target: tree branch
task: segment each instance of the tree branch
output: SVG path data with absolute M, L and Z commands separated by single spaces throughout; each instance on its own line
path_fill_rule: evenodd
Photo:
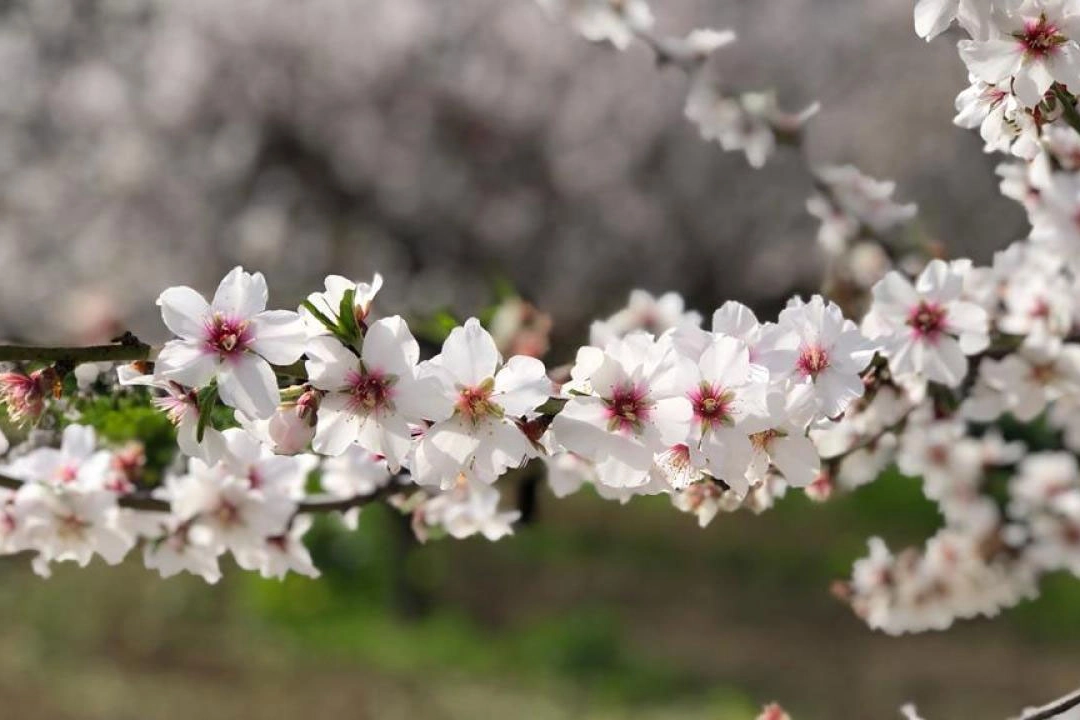
M 123 362 L 152 361 L 158 354 L 161 348 L 147 345 L 128 333 L 112 344 L 84 346 L 43 346 L 21 345 L 0 345 L 0 362 L 39 362 L 53 364 L 69 369 L 88 363 L 107 362 L 119 363 Z M 302 360 L 287 366 L 272 366 L 277 376 L 287 378 L 306 379 L 306 368 Z
M 382 501 L 400 489 L 400 484 L 392 482 L 368 495 L 358 495 L 346 498 L 342 498 L 326 495 L 314 495 L 297 504 L 297 514 L 308 513 L 341 512 Z M 118 506 L 130 509 L 158 512 L 171 512 L 171 506 L 169 502 L 153 496 L 149 491 L 140 490 L 117 497 Z M 17 490 L 25 484 L 22 480 L 0 473 L 0 487 Z
M 137 340 L 132 343 L 119 343 L 78 347 L 14 345 L 0 345 L 0 362 L 38 361 L 48 363 L 57 363 L 72 367 L 80 364 L 102 362 L 129 362 L 152 359 L 156 354 L 156 349 Z
M 1076 690 L 1052 702 L 1040 707 L 1025 710 L 1016 720 L 1049 720 L 1057 717 L 1074 708 L 1080 707 L 1080 690 Z

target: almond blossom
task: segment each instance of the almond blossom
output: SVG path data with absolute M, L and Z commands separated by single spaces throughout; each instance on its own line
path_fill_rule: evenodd
M 414 462 L 411 467 L 415 481 L 425 485 L 446 486 L 455 482 L 461 471 L 467 470 L 492 480 L 537 454 L 537 447 L 525 433 L 521 423 L 534 417 L 552 393 L 552 385 L 540 360 L 526 356 L 515 356 L 503 363 L 492 337 L 474 317 L 450 332 L 439 355 L 423 364 L 420 373 L 423 378 L 436 381 L 430 398 L 439 404 L 439 412 L 428 415 L 437 422 L 425 431 L 415 450 Z
M 298 315 L 290 311 L 266 311 L 268 292 L 262 273 L 249 274 L 237 266 L 221 282 L 210 304 L 192 288 L 182 286 L 166 289 L 158 299 L 164 322 L 179 338 L 166 343 L 156 359 L 155 374 L 159 379 L 173 381 L 187 387 L 201 388 L 215 378 L 222 401 L 251 417 L 262 418 L 270 416 L 278 405 L 280 397 L 272 365 L 288 365 L 298 360 L 304 351 L 305 331 Z
M 990 36 L 986 39 L 962 40 L 959 44 L 960 55 L 972 73 L 988 84 L 995 84 L 1010 81 L 1014 92 L 1023 104 L 1032 108 L 1040 103 L 1054 82 L 1080 89 L 1080 48 L 1076 41 L 1080 30 L 1076 5 L 1070 0 L 1029 0 L 1011 13 L 1001 13 L 994 16 Z
M 419 346 L 402 318 L 396 316 L 376 321 L 365 332 L 359 355 L 332 336 L 314 337 L 308 344 L 306 365 L 310 383 L 324 393 L 318 407 L 313 449 L 322 454 L 339 455 L 354 443 L 368 451 L 385 457 L 394 473 L 405 463 L 412 446 L 412 431 L 409 424 L 417 425 L 426 420 L 443 420 L 452 413 L 452 401 L 440 393 L 438 383 L 431 378 L 421 378 L 418 374 Z
M 863 395 L 864 389 L 860 374 L 868 365 L 873 355 L 873 348 L 852 321 L 845 318 L 837 305 L 815 294 L 807 303 L 795 298 L 780 314 L 777 325 L 769 330 L 768 339 L 763 342 L 772 356 L 764 362 L 773 372 L 774 379 L 784 379 L 793 386 L 804 385 L 810 389 L 807 398 L 821 414 L 827 417 L 838 416 L 856 399 Z
M 693 408 L 693 418 L 689 454 L 710 476 L 722 480 L 742 497 L 749 489 L 746 473 L 752 454 L 751 435 L 765 426 L 767 384 L 754 381 L 755 375 L 750 362 L 749 348 L 742 342 L 731 337 L 721 335 L 716 337 L 703 354 L 697 366 L 698 373 L 687 376 L 694 379 L 687 394 Z M 673 486 L 680 490 L 688 483 Z
M 637 332 L 607 344 L 604 349 L 588 346 L 579 350 L 572 373 L 572 380 L 563 390 L 569 393 L 568 402 L 552 423 L 552 431 L 558 442 L 569 450 L 594 462 L 599 483 L 615 488 L 642 486 L 647 483 L 655 455 L 687 440 L 693 413 L 692 405 L 681 386 L 680 374 L 688 365 L 676 353 L 670 340 L 657 341 L 648 333 Z
M 891 272 L 873 288 L 873 305 L 863 325 L 867 334 L 878 343 L 881 354 L 889 359 L 889 367 L 895 376 L 915 375 L 952 387 L 958 386 L 967 373 L 968 364 L 965 356 L 982 352 L 989 343 L 987 314 L 984 309 L 963 299 L 963 275 L 940 259 L 929 263 L 914 285 L 898 272 Z

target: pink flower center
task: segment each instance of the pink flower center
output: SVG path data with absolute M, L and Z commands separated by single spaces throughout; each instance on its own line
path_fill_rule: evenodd
M 646 387 L 627 382 L 616 386 L 613 390 L 611 398 L 605 400 L 609 430 L 627 433 L 635 433 L 641 430 L 644 423 L 648 421 L 651 410 Z
M 44 412 L 46 398 L 56 377 L 55 373 L 50 367 L 27 375 L 17 372 L 0 373 L 0 401 L 7 404 L 9 414 L 12 420 L 18 423 L 35 420 Z
M 377 370 L 361 372 L 352 372 L 348 375 L 347 379 L 351 396 L 349 405 L 353 412 L 363 414 L 370 413 L 392 408 L 392 402 L 394 378 L 386 375 Z
M 1027 58 L 1043 58 L 1055 51 L 1058 47 L 1067 41 L 1066 37 L 1062 35 L 1059 28 L 1048 20 L 1044 14 L 1037 19 L 1031 19 L 1025 20 L 1023 30 L 1014 36 L 1019 42 Z
M 246 351 L 253 339 L 248 322 L 226 317 L 215 313 L 206 326 L 206 337 L 205 342 L 208 350 L 224 358 L 238 356 Z
M 73 513 L 71 514 L 56 516 L 57 522 L 57 531 L 59 536 L 66 539 L 82 539 L 85 534 L 85 530 L 92 525 L 77 515 Z
M 198 400 L 195 392 L 186 389 L 174 382 L 170 382 L 169 394 L 161 397 L 156 398 L 152 401 L 154 405 L 163 411 L 174 425 L 179 425 L 189 413 L 193 413 L 196 418 L 198 414 Z
M 688 397 L 693 407 L 695 418 L 704 428 L 714 428 L 720 426 L 729 426 L 733 424 L 734 420 L 731 413 L 731 407 L 734 400 L 734 392 L 703 382 L 698 388 L 688 393 Z
M 242 518 L 240 510 L 234 503 L 223 499 L 211 514 L 218 523 L 224 527 L 234 527 L 242 524 Z
M 819 374 L 829 367 L 829 355 L 827 350 L 818 344 L 808 344 L 800 348 L 800 353 L 796 365 L 798 372 L 804 377 L 817 378 Z
M 1050 307 L 1044 298 L 1038 298 L 1033 303 L 1029 313 L 1030 317 L 1034 319 L 1048 319 L 1050 316 Z
M 500 417 L 503 409 L 496 403 L 491 400 L 494 389 L 494 380 L 488 379 L 477 386 L 460 388 L 458 399 L 455 406 L 457 412 L 474 423 L 486 417 Z
M 935 342 L 940 334 L 945 331 L 947 315 L 946 309 L 935 303 L 922 301 L 909 314 L 907 325 L 912 328 L 916 338 L 925 339 L 931 342 Z
M 761 452 L 768 453 L 774 440 L 785 436 L 784 433 L 776 429 L 769 429 L 753 434 L 749 437 L 752 446 L 756 451 Z

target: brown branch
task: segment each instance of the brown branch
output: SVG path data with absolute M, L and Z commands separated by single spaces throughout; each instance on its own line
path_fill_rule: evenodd
M 156 355 L 156 348 L 137 341 L 133 343 L 118 343 L 77 347 L 14 345 L 0 345 L 0 362 L 14 362 L 35 361 L 60 364 L 71 367 L 86 363 L 107 362 L 130 362 L 150 359 Z
M 1040 707 L 1025 710 L 1016 720 L 1048 720 L 1058 717 L 1068 711 L 1075 708 L 1080 707 L 1080 690 L 1076 690 L 1058 699 Z
M 397 482 L 392 482 L 370 494 L 341 498 L 325 495 L 315 495 L 297 504 L 296 514 L 312 513 L 341 512 L 375 503 L 385 499 L 401 488 Z M 118 496 L 117 502 L 120 507 L 131 509 L 156 512 L 171 512 L 171 506 L 168 501 L 155 497 L 148 490 L 138 490 L 131 493 Z M 26 482 L 0 473 L 0 487 L 19 490 Z
M 66 370 L 88 363 L 107 362 L 119 363 L 141 361 L 152 361 L 158 354 L 161 348 L 144 344 L 131 334 L 126 334 L 116 342 L 109 344 L 85 346 L 44 346 L 22 345 L 0 345 L 0 362 L 38 362 L 54 364 Z M 306 379 L 305 365 L 302 360 L 287 366 L 272 366 L 278 377 Z

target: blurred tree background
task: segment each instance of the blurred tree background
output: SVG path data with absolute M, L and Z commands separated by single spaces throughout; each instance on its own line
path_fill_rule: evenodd
M 680 291 L 701 311 L 734 297 L 770 314 L 791 292 L 816 288 L 821 268 L 812 240 L 817 227 L 802 205 L 811 188 L 798 158 L 784 152 L 760 173 L 700 140 L 681 116 L 684 82 L 676 72 L 656 72 L 647 53 L 593 47 L 546 19 L 530 0 L 9 0 L 0 4 L 0 331 L 7 340 L 98 340 L 123 326 L 152 341 L 164 336 L 152 300 L 166 285 L 189 284 L 206 291 L 236 262 L 267 273 L 278 306 L 290 306 L 332 272 L 364 279 L 378 269 L 388 277 L 380 307 L 418 317 L 447 306 L 465 315 L 489 303 L 494 278 L 503 278 L 555 317 L 555 362 L 584 338 L 588 320 L 619 307 L 632 287 Z M 780 700 L 802 719 L 894 717 L 901 702 L 917 700 L 930 718 L 1002 718 L 1073 687 L 1079 674 L 1080 584 L 1063 577 L 1048 584 L 1042 598 L 997 620 L 964 623 L 947 633 L 895 639 L 871 633 L 827 592 L 877 532 L 896 543 L 920 542 L 939 522 L 914 480 L 892 476 L 820 507 L 795 493 L 765 516 L 722 516 L 705 531 L 655 497 L 620 507 L 585 493 L 558 503 L 543 489 L 535 519 L 507 541 L 413 543 L 399 520 L 379 507 L 365 512 L 358 534 L 341 533 L 329 518 L 311 536 L 323 580 L 264 581 L 234 571 L 212 588 L 191 577 L 162 581 L 133 564 L 81 571 L 62 565 L 47 583 L 32 576 L 23 557 L 0 563 L 0 708 L 25 720 L 314 717 L 399 718 L 751 718 L 764 701 Z M 911 0 L 655 0 L 666 30 L 733 26 L 742 42 L 719 53 L 717 71 L 748 88 L 775 87 L 788 108 L 823 102 L 806 148 L 814 163 L 853 162 L 871 174 L 900 181 L 899 198 L 920 203 L 923 231 L 954 251 L 983 259 L 1025 232 L 1021 211 L 997 194 L 993 165 L 973 135 L 948 124 L 964 72 L 948 42 L 925 46 L 911 31 Z

